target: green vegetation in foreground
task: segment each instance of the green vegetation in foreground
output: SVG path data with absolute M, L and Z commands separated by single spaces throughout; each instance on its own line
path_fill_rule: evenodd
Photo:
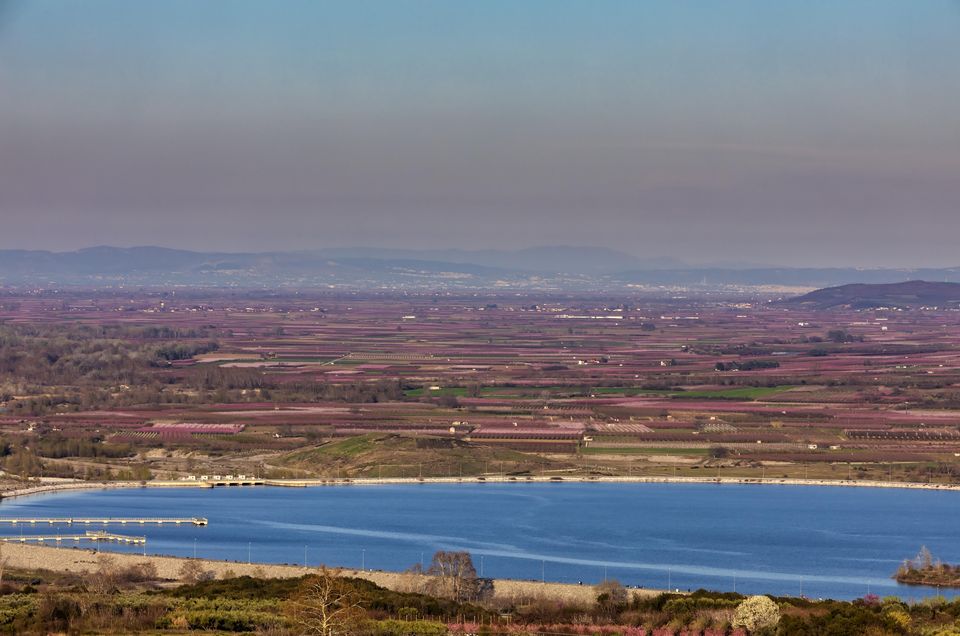
M 640 598 L 612 579 L 587 589 L 590 600 L 573 601 L 561 598 L 491 600 L 486 580 L 477 577 L 468 553 L 437 553 L 466 559 L 456 573 L 423 580 L 420 592 L 395 592 L 361 579 L 333 576 L 324 570 L 301 578 L 273 579 L 228 576 L 214 581 L 202 569 L 202 562 L 190 561 L 192 582 L 163 589 L 150 567 L 117 568 L 109 558 L 101 558 L 99 568 L 87 575 L 7 569 L 0 601 L 0 633 L 12 634 L 255 633 L 289 636 L 302 634 L 368 636 L 464 636 L 469 633 L 490 636 L 541 636 L 548 634 L 604 636 L 955 636 L 960 633 L 960 600 L 949 601 L 939 595 L 916 603 L 869 595 L 852 602 L 785 597 L 754 596 L 699 590 L 690 594 L 657 594 Z
M 358 636 L 422 636 L 448 634 L 446 624 L 463 615 L 489 619 L 492 613 L 477 605 L 449 600 L 436 595 L 394 592 L 362 579 L 342 578 L 321 574 L 289 579 L 261 579 L 247 576 L 208 581 L 201 565 L 191 576 L 202 580 L 170 589 L 158 589 L 155 572 L 148 567 L 117 568 L 107 556 L 96 571 L 87 577 L 38 571 L 7 572 L 4 594 L 0 596 L 0 633 L 18 634 L 81 633 L 109 634 L 206 632 L 269 633 L 282 636 L 307 633 L 326 634 L 354 634 Z M 325 611 L 335 618 L 336 631 L 320 631 L 309 610 Z M 318 581 L 330 583 L 330 598 L 319 598 L 314 587 Z

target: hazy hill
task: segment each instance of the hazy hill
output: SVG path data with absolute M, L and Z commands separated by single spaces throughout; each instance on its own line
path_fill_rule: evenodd
M 335 248 L 309 251 L 273 252 L 200 252 L 147 246 L 127 248 L 103 246 L 67 252 L 0 250 L 0 285 L 72 286 L 116 286 L 120 285 L 300 288 L 334 287 L 357 289 L 491 289 L 583 290 L 676 287 L 690 289 L 721 289 L 778 286 L 824 287 L 850 283 L 881 283 L 919 279 L 960 282 L 960 268 L 912 269 L 796 268 L 744 266 L 688 266 L 670 259 L 645 259 L 607 248 L 568 246 L 547 246 L 516 250 L 467 250 L 453 249 L 413 250 L 374 248 Z
M 788 304 L 823 309 L 838 307 L 861 308 L 886 307 L 908 307 L 931 306 L 943 307 L 960 304 L 960 283 L 946 282 L 931 282 L 918 280 L 898 283 L 878 284 L 852 284 L 822 289 L 785 301 Z

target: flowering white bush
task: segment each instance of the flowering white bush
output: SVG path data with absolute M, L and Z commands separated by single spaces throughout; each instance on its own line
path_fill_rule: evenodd
M 732 625 L 736 627 L 743 627 L 751 633 L 766 628 L 775 626 L 779 623 L 781 616 L 778 605 L 767 596 L 753 596 L 746 599 L 737 607 Z

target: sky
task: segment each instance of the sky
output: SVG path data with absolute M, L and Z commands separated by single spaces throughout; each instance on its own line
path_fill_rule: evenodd
M 514 248 L 561 244 L 613 247 L 646 258 L 816 266 L 960 266 L 960 123 L 960 0 L 163 0 L 0 0 L 0 248 L 69 250 L 94 245 L 157 245 L 202 250 L 284 250 L 356 246 L 419 248 Z

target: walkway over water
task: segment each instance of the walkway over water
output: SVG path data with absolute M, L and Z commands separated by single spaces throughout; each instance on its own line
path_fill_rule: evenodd
M 82 535 L 28 535 L 17 537 L 0 537 L 0 541 L 7 543 L 22 543 L 33 542 L 42 543 L 49 542 L 60 543 L 64 541 L 72 541 L 76 542 L 85 541 L 98 542 L 102 541 L 131 544 L 146 544 L 146 537 L 140 536 L 130 536 L 111 533 L 100 531 L 88 531 Z
M 191 524 L 195 526 L 205 526 L 209 524 L 207 518 L 199 517 L 177 518 L 116 518 L 112 517 L 90 518 L 75 518 L 37 517 L 35 518 L 0 518 L 0 524 L 29 524 L 34 525 L 38 524 L 61 525 L 138 525 L 144 525 L 148 524 L 155 525 L 172 525 Z

